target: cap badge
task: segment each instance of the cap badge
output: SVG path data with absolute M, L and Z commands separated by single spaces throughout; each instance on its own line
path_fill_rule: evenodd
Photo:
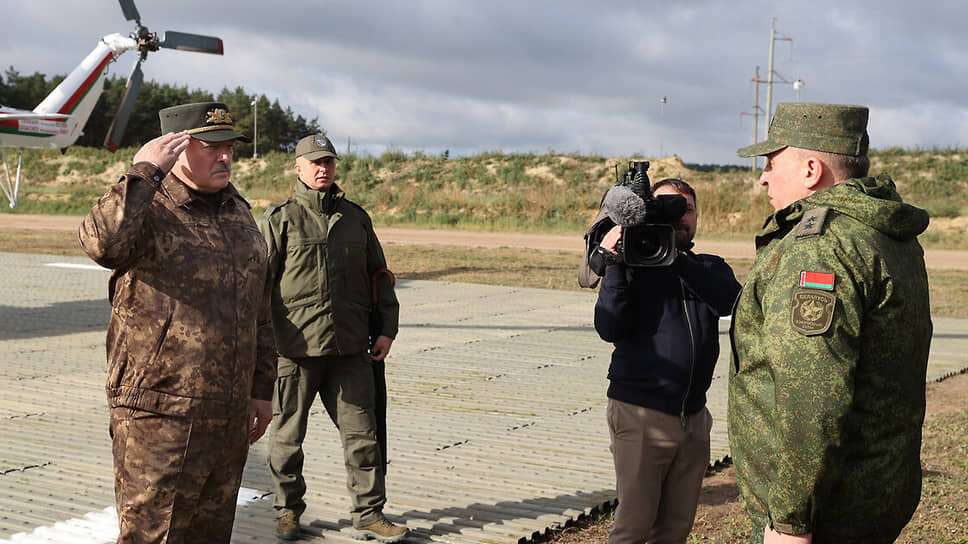
M 206 124 L 227 124 L 231 125 L 233 121 L 230 114 L 227 110 L 221 108 L 217 108 L 207 112 L 208 116 L 206 120 Z
M 326 147 L 326 142 L 324 138 L 317 138 L 313 141 L 317 147 Z

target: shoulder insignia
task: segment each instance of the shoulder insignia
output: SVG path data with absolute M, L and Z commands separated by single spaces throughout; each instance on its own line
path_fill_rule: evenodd
M 266 208 L 265 213 L 264 211 L 263 217 L 268 217 L 275 213 L 279 210 L 286 206 L 291 200 L 291 198 L 278 203 L 273 204 Z
M 809 236 L 822 234 L 826 216 L 830 208 L 826 206 L 816 208 L 806 211 L 796 229 L 795 238 L 800 238 Z

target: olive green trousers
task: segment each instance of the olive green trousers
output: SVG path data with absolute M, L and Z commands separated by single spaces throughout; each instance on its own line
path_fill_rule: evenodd
M 304 456 L 302 444 L 306 437 L 309 412 L 318 395 L 338 430 L 343 449 L 347 477 L 346 482 L 352 505 L 351 513 L 355 526 L 367 525 L 379 519 L 386 500 L 382 457 L 376 432 L 373 367 L 367 353 L 347 356 L 319 357 L 291 359 L 279 356 L 273 403 L 273 416 L 268 457 L 269 466 L 275 485 L 274 506 L 280 516 L 288 512 L 300 516 L 305 510 L 306 481 L 303 475 Z

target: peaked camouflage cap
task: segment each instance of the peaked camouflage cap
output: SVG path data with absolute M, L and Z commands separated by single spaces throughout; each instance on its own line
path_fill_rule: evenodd
M 778 103 L 766 140 L 737 150 L 737 154 L 742 157 L 749 157 L 767 155 L 788 146 L 818 151 L 854 156 L 867 155 L 869 139 L 866 129 L 869 113 L 868 108 L 863 106 L 797 102 L 799 103 Z
M 235 131 L 232 117 L 226 104 L 217 102 L 203 102 L 186 104 L 165 108 L 159 111 L 162 135 L 173 132 L 185 131 L 194 138 L 208 142 L 222 142 L 232 140 L 251 141 L 249 138 Z
M 297 144 L 295 150 L 295 157 L 304 157 L 308 160 L 313 161 L 323 157 L 331 157 L 338 158 L 335 148 L 330 140 L 323 134 L 317 134 L 303 137 Z

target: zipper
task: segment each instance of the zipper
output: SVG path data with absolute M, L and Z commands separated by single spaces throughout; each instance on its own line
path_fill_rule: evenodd
M 173 310 L 169 309 L 158 339 L 153 351 L 153 361 L 157 359 L 161 353 L 162 347 L 169 333 L 170 327 L 173 320 Z
M 317 221 L 316 225 L 321 236 L 325 237 L 325 244 L 317 246 L 316 262 L 317 280 L 317 294 L 316 299 L 318 304 L 323 305 L 326 298 L 328 298 L 331 310 L 331 318 L 334 324 L 333 333 L 333 342 L 336 348 L 337 354 L 342 355 L 343 351 L 340 346 L 339 335 L 336 331 L 335 324 L 337 320 L 336 311 L 336 305 L 334 299 L 334 286 L 332 282 L 336 274 L 330 274 L 329 266 L 332 261 L 330 253 L 330 231 L 333 221 L 332 214 L 326 214 L 325 197 L 321 196 L 318 210 L 314 210 L 314 214 Z M 335 201 L 332 208 L 335 215 Z
M 228 237 L 222 227 L 221 218 L 221 210 L 227 200 L 223 200 L 219 205 L 214 214 L 215 222 L 226 246 L 229 254 L 231 263 L 230 272 L 232 279 L 232 301 L 239 301 L 237 280 L 238 276 L 237 271 L 237 261 L 232 241 Z M 234 307 L 235 318 L 233 340 L 233 351 L 234 363 L 237 365 L 240 359 L 239 354 L 239 311 L 240 305 L 235 302 Z M 233 382 L 229 394 L 230 398 L 233 397 L 239 374 L 234 372 L 237 380 Z
M 686 290 L 682 278 L 679 278 L 681 299 L 690 337 L 691 357 L 691 361 L 689 377 L 686 390 L 683 397 L 680 414 L 680 418 L 682 429 L 686 431 L 687 425 L 685 410 L 686 404 L 693 380 L 696 358 L 696 351 L 694 331 L 686 300 Z

